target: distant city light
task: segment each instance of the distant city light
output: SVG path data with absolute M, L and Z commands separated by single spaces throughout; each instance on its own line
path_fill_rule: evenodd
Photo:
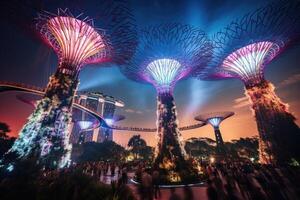
M 80 121 L 76 123 L 79 125 L 79 126 L 81 130 L 82 130 L 86 129 L 91 128 L 93 123 L 90 121 Z
M 246 82 L 250 80 L 251 81 L 256 80 L 260 81 L 263 77 L 263 65 L 274 58 L 278 53 L 280 48 L 277 44 L 267 41 L 263 41 L 265 42 L 260 42 L 251 44 L 241 48 L 237 50 L 232 53 L 223 61 L 222 66 L 223 70 L 227 71 L 242 79 L 242 80 Z
M 216 118 L 211 118 L 207 120 L 209 124 L 210 123 L 213 127 L 218 127 L 222 120 L 222 118 L 218 117 L 214 117 Z
M 173 59 L 167 59 L 163 58 L 165 59 L 159 59 L 152 62 L 147 66 L 147 70 L 149 70 L 153 78 L 154 78 L 158 85 L 163 86 L 169 86 L 172 82 L 176 76 L 179 68 L 181 67 L 181 64 L 177 61 Z
M 115 106 L 120 107 L 124 107 L 126 105 L 122 102 L 115 101 Z

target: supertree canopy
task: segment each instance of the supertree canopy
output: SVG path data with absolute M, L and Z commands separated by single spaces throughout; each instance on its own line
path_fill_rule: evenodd
M 136 42 L 133 41 L 135 37 L 135 27 L 132 23 L 129 11 L 124 5 L 124 1 L 105 1 L 112 3 L 107 5 L 105 15 L 101 12 L 101 20 L 106 21 L 103 26 L 101 31 L 96 29 L 92 20 L 88 18 L 81 19 L 81 16 L 74 17 L 68 10 L 59 9 L 57 15 L 45 12 L 39 15 L 38 19 L 37 28 L 40 32 L 41 36 L 46 43 L 53 48 L 58 57 L 58 68 L 54 75 L 52 75 L 46 88 L 44 97 L 39 101 L 36 108 L 21 131 L 18 138 L 15 142 L 12 147 L 5 155 L 1 162 L 10 169 L 17 162 L 33 156 L 37 158 L 38 164 L 42 167 L 53 169 L 67 166 L 70 160 L 70 154 L 71 146 L 69 142 L 71 117 L 73 100 L 79 82 L 78 77 L 80 71 L 85 64 L 92 63 L 111 63 L 124 64 L 130 57 L 130 55 L 134 50 Z M 116 37 L 118 33 L 129 41 L 125 41 Z M 108 26 L 106 22 L 113 22 Z
M 106 40 L 104 37 L 104 33 L 100 34 L 96 32 L 93 26 L 89 25 L 87 20 L 83 21 L 67 15 L 65 17 L 65 11 L 59 11 L 59 16 L 46 15 L 45 19 L 41 18 L 43 22 L 40 29 L 42 34 L 50 45 L 52 46 L 58 56 L 59 60 L 59 68 L 62 68 L 71 72 L 78 72 L 83 64 L 100 61 L 100 63 L 102 59 L 106 59 L 106 53 L 109 49 L 109 45 L 105 44 Z
M 234 115 L 234 112 L 212 112 L 214 113 L 209 113 L 196 116 L 195 119 L 196 120 L 201 121 L 205 123 L 208 123 L 212 125 L 214 129 L 217 147 L 217 155 L 224 156 L 226 153 L 226 149 L 225 149 L 223 140 L 219 127 L 221 122 L 227 118 L 228 118 Z
M 211 54 L 211 45 L 203 31 L 194 28 L 188 25 L 174 24 L 164 24 L 158 26 L 150 27 L 139 32 L 139 44 L 137 50 L 128 66 L 121 71 L 128 77 L 139 82 L 146 82 L 152 84 L 156 89 L 158 94 L 157 101 L 157 133 L 158 143 L 155 151 L 154 168 L 158 168 L 164 172 L 169 182 L 181 182 L 185 178 L 184 173 L 193 173 L 192 165 L 188 164 L 186 160 L 180 132 L 179 133 L 176 108 L 173 96 L 173 89 L 177 81 L 181 79 L 186 78 L 192 74 L 196 70 L 203 68 L 210 58 Z
M 213 38 L 215 49 L 214 58 L 211 64 L 215 67 L 213 70 L 209 69 L 204 73 L 198 73 L 199 78 L 210 79 L 237 78 L 243 81 L 246 90 L 246 94 L 251 102 L 254 111 L 260 138 L 259 142 L 260 146 L 260 163 L 288 163 L 292 158 L 300 160 L 300 151 L 297 146 L 300 141 L 300 135 L 299 128 L 294 121 L 294 117 L 288 110 L 288 105 L 283 103 L 274 91 L 275 87 L 268 81 L 264 77 L 264 67 L 286 49 L 295 43 L 299 39 L 300 17 L 300 2 L 294 1 L 281 1 L 270 4 L 246 15 L 240 20 L 234 21 L 222 31 L 215 34 Z

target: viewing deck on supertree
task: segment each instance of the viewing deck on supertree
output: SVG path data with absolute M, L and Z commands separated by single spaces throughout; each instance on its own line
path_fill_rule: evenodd
M 226 119 L 234 115 L 234 112 L 212 112 L 214 113 L 209 113 L 196 116 L 195 119 L 196 120 L 212 125 L 214 129 L 216 142 L 217 146 L 217 150 L 216 154 L 219 155 L 223 155 L 223 157 L 226 153 L 222 136 L 219 127 L 221 122 Z
M 279 1 L 281 2 L 272 3 L 262 8 L 248 14 L 239 20 L 233 22 L 222 31 L 215 34 L 213 38 L 213 42 L 215 47 L 214 58 L 210 64 L 216 67 L 210 69 L 206 75 L 203 73 L 198 77 L 209 79 L 213 79 L 236 78 L 242 80 L 245 86 L 246 94 L 252 104 L 252 108 L 255 114 L 259 136 L 260 162 L 267 164 L 282 164 L 290 162 L 293 159 L 300 161 L 300 150 L 298 147 L 300 140 L 300 133 L 299 128 L 295 122 L 295 118 L 288 110 L 288 105 L 283 103 L 274 91 L 275 86 L 264 78 L 264 67 L 289 47 L 294 44 L 299 40 L 300 18 L 300 2 L 292 1 Z
M 158 143 L 155 150 L 154 168 L 160 169 L 164 171 L 167 177 L 170 182 L 179 182 L 185 179 L 184 172 L 194 173 L 192 166 L 187 163 L 180 132 L 179 133 L 178 124 L 177 113 L 173 95 L 173 90 L 177 82 L 182 79 L 187 78 L 192 75 L 196 68 L 199 70 L 204 67 L 209 60 L 211 55 L 211 45 L 204 32 L 188 25 L 176 24 L 162 24 L 164 25 L 150 27 L 139 32 L 139 44 L 137 50 L 128 66 L 123 68 L 122 72 L 128 77 L 139 82 L 150 83 L 157 89 L 157 133 Z
M 52 75 L 46 88 L 44 97 L 39 101 L 37 106 L 20 132 L 19 136 L 11 148 L 5 155 L 1 162 L 11 170 L 14 164 L 31 156 L 36 157 L 40 166 L 51 169 L 61 168 L 67 166 L 70 160 L 71 145 L 69 141 L 73 99 L 79 82 L 78 77 L 80 71 L 84 65 L 92 63 L 113 63 L 120 64 L 124 63 L 130 58 L 136 43 L 134 40 L 135 36 L 135 27 L 128 9 L 122 1 L 108 1 L 112 3 L 107 5 L 105 13 L 101 13 L 101 20 L 105 21 L 101 30 L 94 29 L 94 21 L 88 18 L 74 17 L 67 9 L 63 10 L 59 9 L 57 15 L 46 12 L 40 14 L 38 18 L 37 28 L 40 32 L 42 38 L 49 46 L 53 48 L 58 57 L 58 68 L 54 75 Z M 123 40 L 117 37 L 118 33 L 125 38 Z

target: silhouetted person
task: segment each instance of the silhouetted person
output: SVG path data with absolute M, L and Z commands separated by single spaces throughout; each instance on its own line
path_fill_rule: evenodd
M 175 189 L 173 186 L 170 191 L 171 192 L 171 196 L 170 196 L 169 200 L 180 200 L 180 196 L 179 198 L 178 194 L 175 193 Z
M 155 170 L 154 170 L 152 174 L 152 178 L 154 189 L 154 196 L 156 199 L 161 196 L 161 194 L 159 186 L 159 171 Z
M 217 191 L 213 185 L 211 180 L 209 179 L 208 178 L 207 185 L 208 183 L 207 191 L 207 195 L 209 200 L 218 200 Z
M 150 174 L 149 175 L 147 171 L 145 171 L 142 173 L 140 189 L 141 199 L 144 200 L 152 200 L 153 198 L 153 187 L 152 178 Z
M 193 192 L 191 188 L 187 185 L 185 185 L 184 190 L 184 200 L 194 200 Z
M 114 176 L 115 174 L 115 164 L 113 162 L 110 167 L 111 171 L 111 176 Z
M 127 184 L 128 179 L 127 172 L 127 168 L 125 167 L 123 167 L 122 170 L 121 180 L 122 184 Z

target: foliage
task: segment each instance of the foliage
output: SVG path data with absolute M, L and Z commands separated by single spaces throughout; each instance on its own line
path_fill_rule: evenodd
M 7 132 L 8 133 L 11 131 L 9 127 L 6 123 L 0 122 L 0 138 L 5 138 L 3 139 L 7 138 L 8 138 Z
M 250 138 L 246 137 L 248 138 L 241 138 L 237 140 L 233 140 L 229 142 L 225 142 L 225 148 L 227 152 L 228 156 L 234 159 L 246 159 L 256 161 L 258 161 L 258 140 L 256 137 Z M 185 145 L 185 149 L 191 156 L 203 158 L 208 158 L 212 155 L 215 154 L 215 141 L 212 140 L 208 138 L 192 138 L 187 141 Z
M 185 143 L 185 148 L 186 152 L 192 156 L 197 157 L 203 158 L 203 157 L 207 158 L 211 155 L 215 153 L 215 141 L 209 138 L 191 138 L 190 140 Z
M 79 162 L 92 161 L 108 161 L 106 160 L 115 161 L 121 161 L 123 158 L 125 154 L 125 150 L 123 147 L 112 141 L 105 141 L 101 143 L 90 142 L 84 143 L 82 147 L 82 152 L 83 152 L 79 158 Z
M 238 159 L 237 158 L 251 159 L 249 160 L 254 159 L 253 161 L 258 161 L 258 138 L 255 137 L 251 138 L 245 137 L 247 138 L 241 138 L 238 140 L 234 140 L 230 142 L 226 142 L 225 145 L 226 148 L 231 157 Z
M 67 169 L 60 171 L 53 171 L 45 173 L 39 173 L 35 170 L 36 164 L 36 160 L 28 160 L 18 166 L 18 168 L 13 171 L 13 173 L 0 181 L 0 195 L 2 200 L 24 199 L 24 198 L 33 200 L 37 199 L 42 200 L 53 200 L 51 199 L 61 200 L 68 199 L 79 200 L 83 199 L 88 200 L 113 200 L 111 199 L 120 200 L 133 200 L 135 199 L 129 188 L 125 185 L 118 185 L 114 184 L 110 185 L 106 185 L 98 182 L 90 176 L 86 175 L 79 171 L 74 171 Z
M 147 145 L 145 140 L 140 137 L 140 135 L 135 135 L 131 137 L 128 142 L 128 147 L 136 148 L 137 147 L 145 146 Z
M 135 159 L 140 158 L 146 160 L 152 159 L 151 158 L 153 154 L 153 148 L 147 145 L 146 141 L 139 136 L 141 135 L 135 135 L 131 137 L 128 142 L 128 147 L 131 147 L 130 152 L 134 155 Z
M 0 138 L 0 157 L 1 159 L 4 154 L 5 153 L 10 149 L 13 144 L 15 140 L 15 138 Z

